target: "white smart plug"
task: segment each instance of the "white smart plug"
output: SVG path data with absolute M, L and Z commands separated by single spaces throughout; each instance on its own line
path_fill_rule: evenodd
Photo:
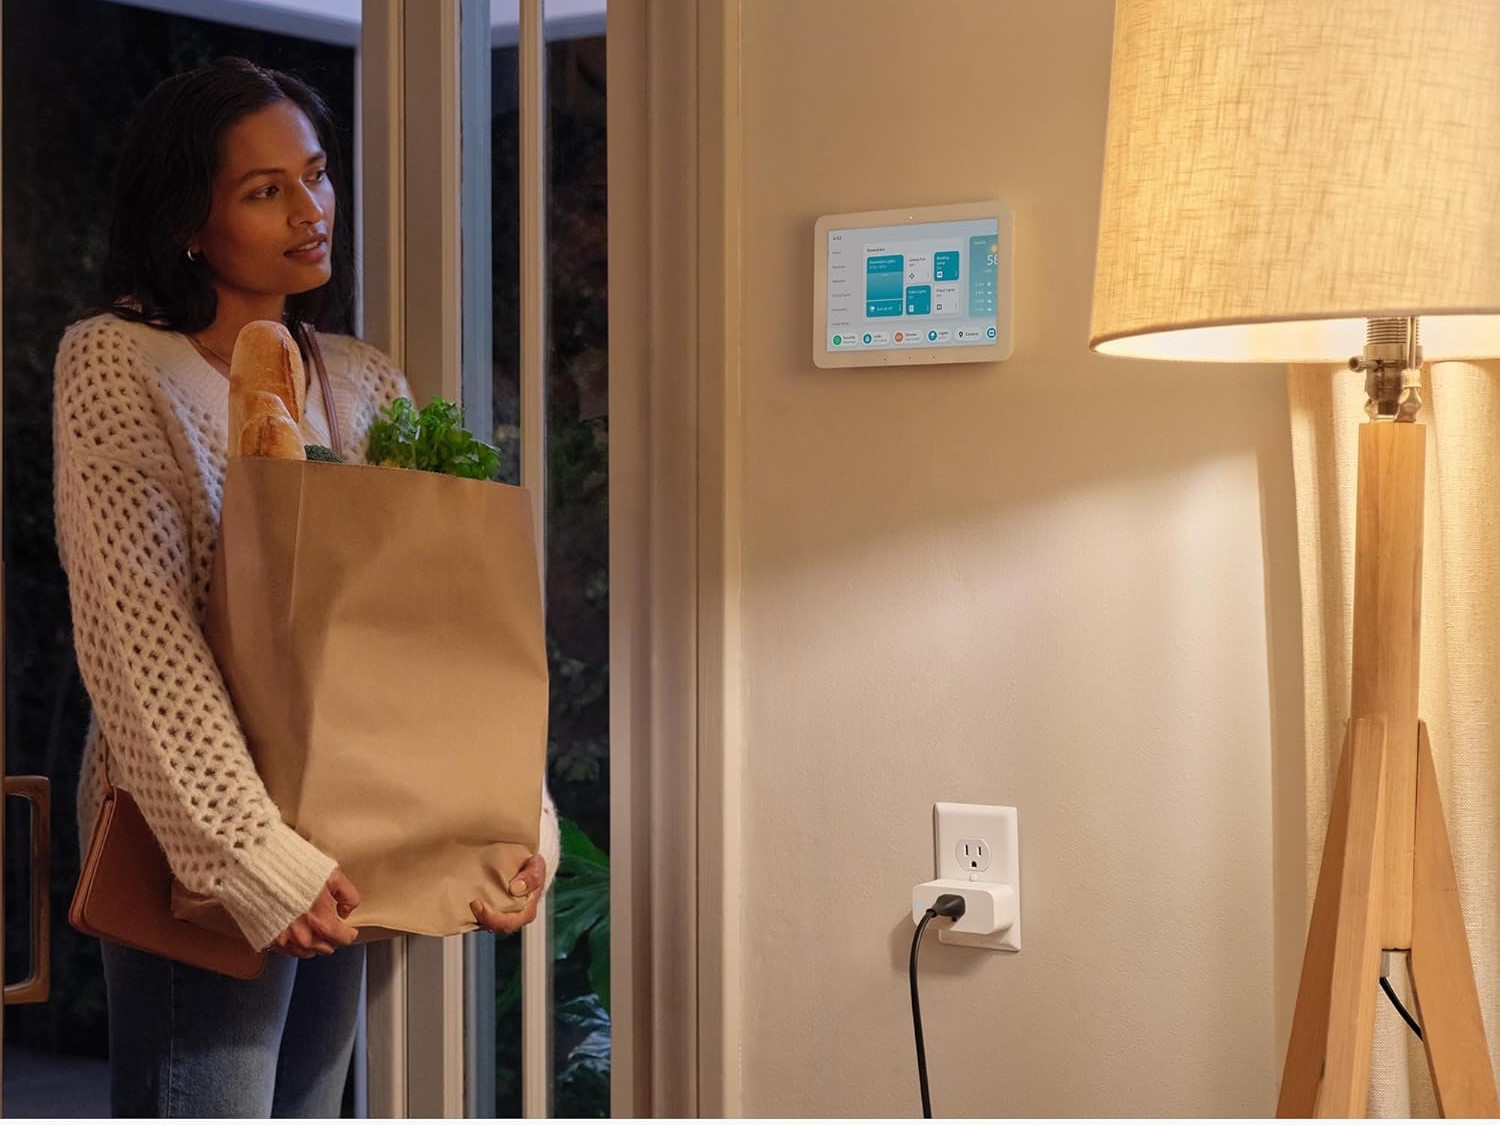
M 939 933 L 968 934 L 981 937 L 1000 935 L 1000 940 L 992 943 L 996 948 L 1019 949 L 1019 944 L 1005 944 L 1004 935 L 1014 928 L 1017 917 L 1017 901 L 1014 887 L 1004 884 L 974 882 L 952 879 L 939 879 L 916 885 L 912 891 L 912 918 L 914 923 L 920 922 L 925 913 L 942 894 L 954 894 L 964 898 L 965 915 Z

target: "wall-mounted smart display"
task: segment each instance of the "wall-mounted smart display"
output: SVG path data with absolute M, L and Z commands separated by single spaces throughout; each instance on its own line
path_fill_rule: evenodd
M 821 368 L 999 361 L 1012 353 L 1012 303 L 1013 215 L 1008 202 L 986 202 L 824 216 L 816 222 L 814 245 L 815 266 L 814 361 Z

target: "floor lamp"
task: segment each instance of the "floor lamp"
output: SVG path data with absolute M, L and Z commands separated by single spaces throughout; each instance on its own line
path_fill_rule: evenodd
M 1470 0 L 1118 0 L 1090 343 L 1101 353 L 1154 358 L 1264 362 L 1345 361 L 1364 377 L 1369 398 L 1359 442 L 1352 697 L 1278 1105 L 1279 1116 L 1364 1116 L 1380 962 L 1383 949 L 1408 953 L 1434 1086 L 1445 1116 L 1494 1116 L 1500 1112 L 1426 730 L 1417 716 L 1425 427 L 1419 422 L 1422 359 L 1500 357 L 1500 2 Z

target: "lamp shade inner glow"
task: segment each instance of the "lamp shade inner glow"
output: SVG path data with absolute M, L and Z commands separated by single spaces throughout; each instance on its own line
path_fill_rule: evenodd
M 1427 359 L 1500 357 L 1500 1 L 1484 0 L 1118 0 L 1090 344 L 1107 354 L 1228 361 L 1341 361 L 1361 351 L 1366 317 L 1419 316 Z

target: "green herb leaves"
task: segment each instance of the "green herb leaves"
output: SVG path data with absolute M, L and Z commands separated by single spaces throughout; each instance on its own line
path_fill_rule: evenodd
M 498 449 L 475 438 L 462 424 L 462 412 L 459 406 L 438 398 L 417 413 L 410 399 L 398 398 L 370 424 L 366 461 L 371 464 L 423 470 L 476 479 L 494 479 L 499 472 L 501 461 Z

